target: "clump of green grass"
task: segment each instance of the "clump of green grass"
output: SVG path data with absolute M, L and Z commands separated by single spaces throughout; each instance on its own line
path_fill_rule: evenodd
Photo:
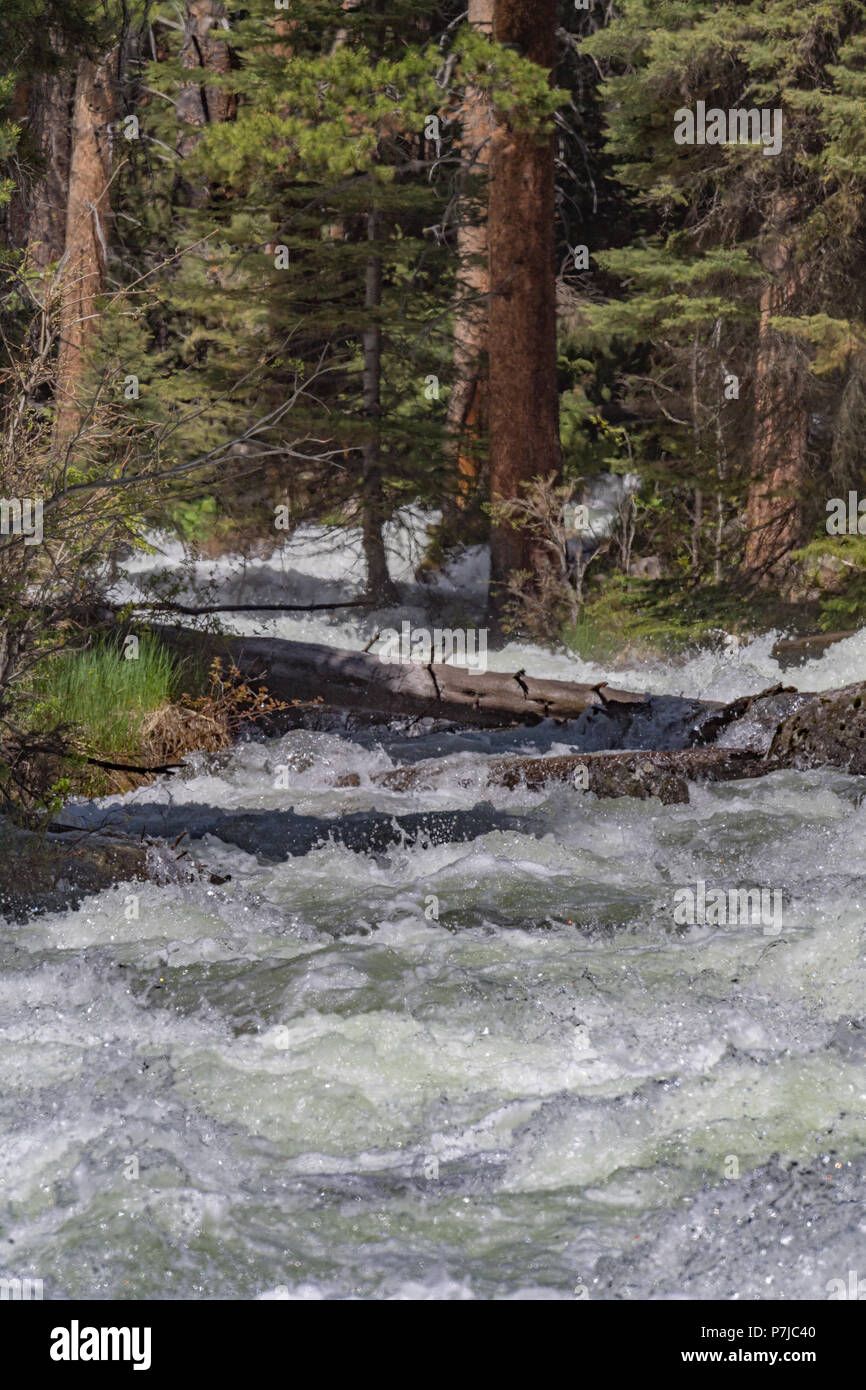
M 137 748 L 143 719 L 175 698 L 181 681 L 182 668 L 176 658 L 159 642 L 141 638 L 136 659 L 126 659 L 122 647 L 115 642 L 98 641 L 84 651 L 58 654 L 38 668 L 36 680 L 39 722 L 60 723 L 77 726 L 86 745 L 110 756 L 130 753 Z

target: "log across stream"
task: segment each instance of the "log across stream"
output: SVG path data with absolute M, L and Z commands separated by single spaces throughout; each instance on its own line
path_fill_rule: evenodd
M 368 774 L 371 788 L 436 798 L 444 785 L 475 791 L 472 810 L 441 810 L 435 805 L 409 815 L 370 810 L 338 816 L 303 816 L 290 809 L 261 813 L 249 807 L 229 811 L 186 803 L 182 809 L 148 803 L 142 789 L 131 806 L 70 806 L 58 816 L 43 850 L 25 845 L 19 832 L 15 851 L 40 867 L 6 890 L 7 908 L 17 916 L 53 904 L 67 891 L 76 901 L 129 868 L 132 877 L 196 872 L 194 843 L 211 835 L 273 862 L 306 854 L 329 839 L 359 852 L 379 852 L 392 843 L 457 843 L 518 824 L 486 800 L 498 788 L 535 790 L 560 787 L 595 799 L 654 798 L 666 805 L 687 804 L 691 787 L 703 783 L 754 780 L 785 769 L 831 768 L 866 775 L 866 684 L 811 695 L 780 684 L 729 702 L 647 694 L 599 682 L 592 684 L 535 677 L 526 671 L 484 672 L 449 665 L 389 664 L 368 653 L 282 639 L 203 635 L 178 628 L 161 628 L 159 635 L 185 653 L 193 647 L 236 665 L 246 679 L 287 703 L 286 726 L 340 727 L 342 716 L 364 717 L 374 740 L 377 728 L 407 721 L 412 738 L 388 738 L 393 766 Z M 360 774 L 348 771 L 334 780 L 338 791 L 362 786 Z M 146 843 L 164 850 L 148 857 Z
M 645 702 L 646 696 L 604 684 L 594 685 L 538 678 L 521 669 L 512 673 L 484 672 L 442 663 L 389 663 L 370 653 L 278 638 L 222 636 L 215 638 L 176 628 L 159 628 L 160 637 L 184 651 L 203 650 L 230 658 L 248 679 L 262 681 L 274 697 L 289 700 L 324 700 L 332 707 L 373 711 L 385 719 L 400 715 L 447 718 L 482 727 L 496 727 L 512 722 L 532 724 L 547 718 L 573 719 L 589 708 Z
M 559 726 L 563 745 L 574 736 L 583 752 L 573 756 L 490 761 L 490 783 L 539 785 L 549 781 L 567 782 L 601 796 L 658 796 L 665 801 L 686 800 L 688 781 L 754 778 L 784 768 L 831 766 L 856 773 L 866 772 L 866 684 L 813 695 L 779 684 L 729 702 L 654 696 L 602 682 L 591 684 L 535 677 L 522 668 L 512 672 L 483 672 L 445 664 L 387 663 L 368 653 L 282 639 L 225 636 L 208 640 L 254 682 L 260 681 L 272 695 L 296 705 L 317 700 L 332 709 L 365 711 L 385 721 L 399 716 L 450 721 L 457 732 L 463 727 Z M 381 785 L 408 786 L 436 773 L 397 769 L 384 775 Z M 194 639 L 185 629 L 161 629 L 168 640 L 184 646 Z M 444 731 L 441 750 L 447 758 L 449 739 Z
M 289 703 L 289 717 L 300 723 L 323 702 L 328 709 L 361 710 L 384 721 L 407 717 L 433 725 L 438 732 L 402 744 L 413 761 L 370 774 L 371 785 L 393 793 L 434 793 L 445 783 L 477 791 L 477 802 L 471 811 L 430 810 L 408 816 L 369 811 L 348 816 L 304 817 L 289 809 L 261 814 L 249 807 L 227 812 L 187 803 L 181 809 L 149 804 L 140 796 L 126 808 L 68 807 L 51 829 L 59 837 L 75 835 L 79 856 L 81 831 L 170 842 L 182 836 L 187 843 L 212 835 L 268 860 L 304 855 L 328 839 L 356 850 L 376 852 L 391 843 L 462 841 L 508 826 L 510 821 L 484 801 L 490 789 L 565 787 L 598 798 L 656 798 L 665 805 L 688 803 L 692 784 L 756 779 L 781 770 L 831 767 L 856 774 L 866 773 L 866 687 L 859 685 L 814 695 L 777 684 L 753 695 L 726 702 L 650 695 L 609 686 L 535 678 L 523 671 L 483 673 L 451 666 L 388 666 L 369 654 L 277 639 L 222 638 L 210 640 L 250 679 Z M 467 757 L 467 733 L 483 729 L 487 753 Z M 348 772 L 335 779 L 338 790 L 361 786 L 360 774 Z M 182 646 L 193 640 L 189 633 L 169 630 L 169 638 Z M 539 753 L 528 757 L 521 747 L 530 736 Z M 458 766 L 451 757 L 463 748 Z

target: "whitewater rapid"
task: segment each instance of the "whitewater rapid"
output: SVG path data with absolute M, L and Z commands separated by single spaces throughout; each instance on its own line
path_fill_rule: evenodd
M 364 853 L 326 839 L 301 855 L 266 857 L 209 834 L 190 846 L 195 859 L 219 879 L 122 885 L 84 900 L 79 909 L 0 926 L 0 1276 L 43 1278 L 46 1298 L 825 1299 L 828 1283 L 864 1266 L 866 1147 L 866 813 L 859 780 L 836 772 L 780 773 L 756 782 L 693 787 L 689 805 L 596 799 L 574 787 L 535 792 L 489 788 L 474 745 L 424 793 L 384 791 L 372 777 L 405 761 L 412 738 L 429 736 L 408 723 L 388 729 L 291 733 L 190 760 L 180 775 L 103 804 L 300 814 L 325 818 L 375 811 L 396 815 L 489 806 L 520 821 L 460 843 L 407 842 Z M 617 683 L 678 694 L 742 695 L 780 679 L 765 638 L 736 653 L 700 652 L 681 665 L 617 673 Z M 672 916 L 675 890 L 698 881 L 781 890 L 785 924 L 775 936 L 754 925 L 677 927 Z M 863 632 L 793 673 L 802 688 L 823 689 L 866 676 Z M 267 630 L 363 646 L 356 625 L 284 619 Z M 590 671 L 584 663 L 548 654 L 538 661 L 550 675 Z
M 269 555 L 242 559 L 230 555 L 214 560 L 190 560 L 178 540 L 158 535 L 149 536 L 150 548 L 129 556 L 111 591 L 117 602 L 140 602 L 155 582 L 168 584 L 176 601 L 201 604 L 341 603 L 364 597 L 364 569 L 360 533 L 308 525 Z M 593 683 L 608 679 L 621 688 L 699 699 L 733 700 L 781 682 L 807 692 L 836 688 L 866 678 L 866 630 L 836 643 L 824 656 L 794 666 L 781 666 L 772 651 L 783 633 L 772 630 L 748 641 L 719 631 L 717 643 L 673 661 L 618 660 L 609 666 L 527 643 L 511 642 L 487 653 L 488 669 L 509 672 L 524 668 L 536 676 Z M 385 627 L 399 630 L 403 620 L 422 627 L 434 620 L 442 626 L 473 627 L 483 626 L 490 560 L 484 547 L 473 547 L 424 579 L 416 578 L 427 543 L 427 529 L 437 515 L 408 509 L 385 528 L 389 569 L 402 594 L 399 608 L 268 615 L 242 611 L 219 614 L 224 630 L 246 636 L 263 635 L 361 650 Z

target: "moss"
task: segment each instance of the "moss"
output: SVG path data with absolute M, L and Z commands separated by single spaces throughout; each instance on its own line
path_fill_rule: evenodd
M 617 575 L 607 578 L 591 591 L 577 624 L 561 633 L 565 646 L 585 659 L 607 664 L 653 657 L 670 658 L 718 641 L 722 631 L 748 638 L 772 629 L 798 634 L 814 632 L 819 626 L 821 613 L 819 604 L 787 603 L 775 594 L 758 593 L 748 596 L 731 591 L 731 586 L 688 588 L 679 580 L 642 581 Z

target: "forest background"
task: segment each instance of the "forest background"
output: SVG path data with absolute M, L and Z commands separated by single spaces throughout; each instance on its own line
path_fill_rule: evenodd
M 866 169 L 866 5 L 840 1 L 703 4 L 690 0 L 472 0 L 430 5 L 419 0 L 185 0 L 5 0 L 0 15 L 0 708 L 4 777 L 34 737 L 53 738 L 68 714 L 36 671 L 67 645 L 82 649 L 98 629 L 111 567 L 152 529 L 174 532 L 197 554 L 266 554 L 308 521 L 361 531 L 369 595 L 397 604 L 382 528 L 410 504 L 438 514 L 425 564 L 435 568 L 464 546 L 490 543 L 490 620 L 493 629 L 603 655 L 630 641 L 681 643 L 710 631 L 857 626 L 866 595 L 866 539 L 858 528 L 866 395 L 863 231 Z M 596 546 L 574 530 L 574 507 L 606 472 L 629 478 L 611 532 Z M 712 126 L 713 114 L 761 113 L 780 122 L 779 149 Z M 23 533 L 27 499 L 41 499 L 42 545 Z M 846 521 L 830 524 L 835 498 L 846 501 Z

